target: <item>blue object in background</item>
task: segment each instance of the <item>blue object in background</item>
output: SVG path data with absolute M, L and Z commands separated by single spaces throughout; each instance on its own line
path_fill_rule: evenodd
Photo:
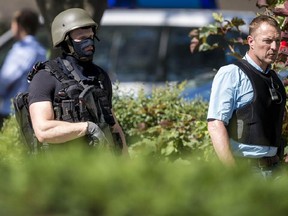
M 210 99 L 211 90 L 212 86 L 212 80 L 204 84 L 195 88 L 196 87 L 191 88 L 187 87 L 181 94 L 182 97 L 188 100 L 198 99 L 202 99 L 204 101 L 208 102 Z
M 201 0 L 179 0 L 156 0 L 158 1 L 152 0 L 138 0 L 138 5 L 139 7 L 148 8 L 201 8 Z
M 108 0 L 108 8 L 136 8 L 136 6 L 137 0 Z
M 201 0 L 202 5 L 202 9 L 217 9 L 218 8 L 216 2 L 216 0 Z
M 108 0 L 108 7 L 111 8 L 117 8 L 121 7 L 126 8 L 186 8 L 205 9 L 216 9 L 217 7 L 216 0 L 156 0 L 158 1 L 152 0 Z

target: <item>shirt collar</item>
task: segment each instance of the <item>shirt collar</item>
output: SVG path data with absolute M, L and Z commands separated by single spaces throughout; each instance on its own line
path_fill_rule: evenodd
M 34 41 L 35 40 L 35 36 L 31 35 L 26 35 L 22 40 L 22 42 L 27 42 Z
M 271 65 L 269 65 L 267 69 L 265 70 L 267 71 L 265 71 L 253 61 L 251 57 L 246 53 L 246 55 L 242 58 L 246 60 L 247 60 L 249 64 L 253 66 L 255 68 L 262 73 L 266 73 L 265 74 L 269 73 L 269 72 L 271 69 Z

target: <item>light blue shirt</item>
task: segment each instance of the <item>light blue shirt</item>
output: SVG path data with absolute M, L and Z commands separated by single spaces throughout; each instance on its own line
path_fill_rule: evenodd
M 249 79 L 245 73 L 237 66 L 232 64 L 225 66 L 221 67 L 215 76 L 213 81 L 208 111 L 207 119 L 215 119 L 223 121 L 227 126 L 234 111 L 242 107 L 251 101 L 253 97 L 253 88 L 251 83 Z M 230 144 L 232 152 L 235 156 L 256 158 L 260 157 L 269 156 L 274 156 L 277 151 L 277 147 L 272 147 L 246 144 L 237 142 L 234 140 L 230 139 Z M 253 66 L 259 71 L 264 72 L 250 57 L 246 54 L 244 58 Z
M 8 53 L 1 68 L 0 73 L 0 114 L 5 115 L 9 115 L 11 112 L 11 99 L 19 92 L 27 91 L 28 88 L 27 75 L 32 68 L 35 63 L 39 61 L 46 61 L 46 50 L 43 46 L 39 44 L 34 36 L 28 35 L 22 40 L 15 43 L 12 48 Z

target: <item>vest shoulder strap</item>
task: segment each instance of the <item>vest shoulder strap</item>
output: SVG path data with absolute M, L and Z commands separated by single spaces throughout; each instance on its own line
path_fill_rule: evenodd
M 45 70 L 51 73 L 56 79 L 62 83 L 65 80 L 71 80 L 67 74 L 59 67 L 57 59 L 53 59 L 55 60 L 50 60 L 43 62 L 38 62 L 34 65 L 32 69 L 28 74 L 27 78 L 28 82 L 31 82 L 36 73 L 41 70 Z M 70 70 L 67 67 L 68 71 Z
M 31 82 L 35 74 L 39 71 L 43 69 L 51 73 L 56 79 L 62 83 L 69 80 L 69 81 L 73 80 L 76 81 L 84 87 L 85 88 L 90 86 L 84 82 L 83 83 L 83 78 L 81 78 L 72 65 L 68 60 L 59 58 L 58 56 L 58 58 L 51 60 L 50 60 L 43 62 L 39 62 L 34 65 L 33 68 L 28 74 L 27 78 L 28 82 Z M 101 73 L 98 78 L 101 83 L 104 79 L 104 77 Z M 59 63 L 64 66 L 67 71 L 66 71 L 60 68 Z M 70 73 L 73 76 L 69 76 Z
M 49 71 L 56 79 L 62 83 L 65 80 L 71 80 L 71 78 L 60 68 L 58 63 L 57 60 L 57 59 L 53 60 L 49 60 L 45 65 L 46 66 L 45 69 Z
M 266 75 L 260 72 L 260 74 L 259 71 L 251 65 L 246 60 L 242 59 L 237 61 L 234 64 L 238 66 L 247 76 L 249 74 L 247 74 L 249 71 L 254 72 L 259 75 L 259 74 L 265 76 Z M 267 76 L 271 76 L 276 77 L 274 76 L 278 77 L 275 71 L 274 70 L 270 70 L 269 73 L 270 75 Z
M 255 70 L 254 68 L 250 66 L 250 65 L 246 60 L 242 59 L 237 61 L 234 63 L 234 64 L 238 66 L 246 75 L 248 71 Z
M 62 61 L 69 73 L 72 74 L 73 78 L 81 84 L 84 88 L 89 87 L 89 85 L 85 84 L 84 83 L 82 78 L 81 80 L 81 78 L 72 65 L 68 60 L 64 59 L 62 59 Z

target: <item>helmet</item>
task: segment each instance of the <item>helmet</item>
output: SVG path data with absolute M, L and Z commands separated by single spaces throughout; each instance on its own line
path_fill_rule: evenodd
M 90 16 L 84 9 L 78 8 L 72 8 L 64 11 L 58 14 L 54 19 L 51 26 L 52 38 L 53 46 L 55 47 L 59 46 L 60 43 L 64 41 L 67 34 L 68 33 L 72 30 L 83 27 L 89 27 L 87 26 L 95 27 L 96 30 L 98 26 L 98 25 Z

